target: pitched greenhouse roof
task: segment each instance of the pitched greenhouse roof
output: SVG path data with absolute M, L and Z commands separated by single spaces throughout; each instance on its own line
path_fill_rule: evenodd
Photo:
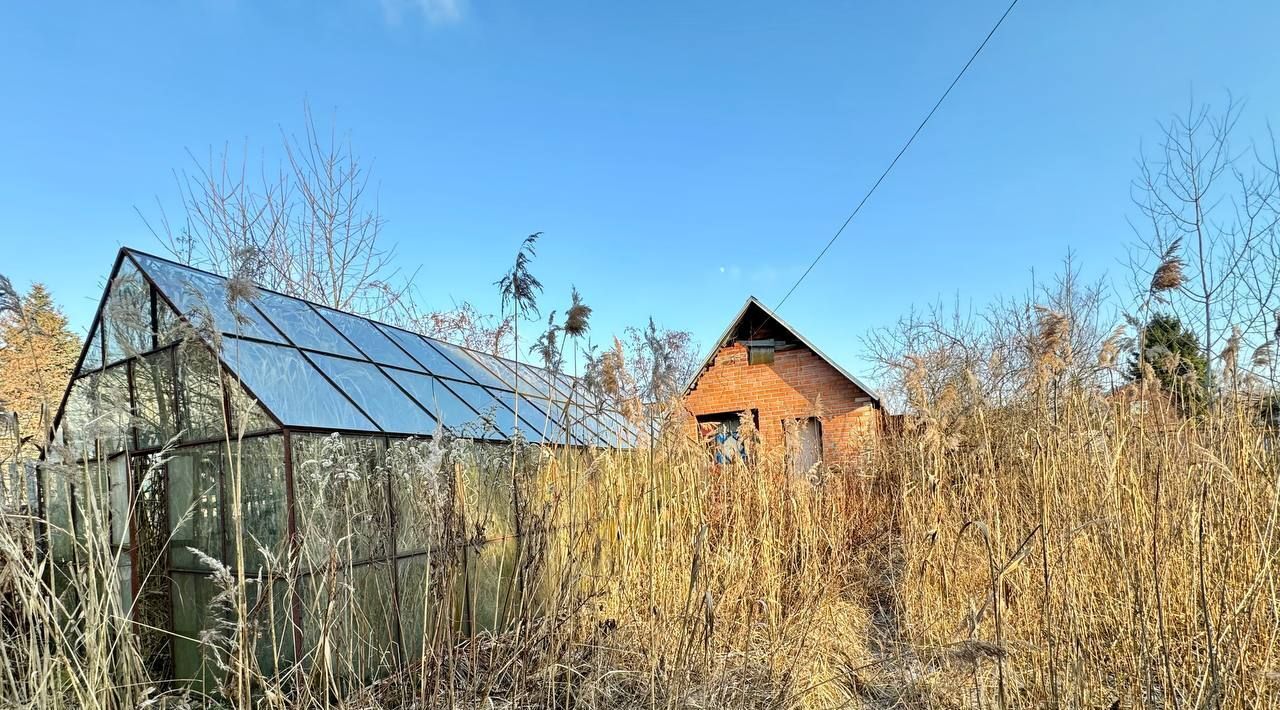
M 506 440 L 520 432 L 528 441 L 595 446 L 632 446 L 639 440 L 634 428 L 624 417 L 594 399 L 579 379 L 430 338 L 393 326 L 258 287 L 249 298 L 232 299 L 229 279 L 126 247 L 118 257 L 116 271 L 132 263 L 155 288 L 154 314 L 171 310 L 214 347 L 230 375 L 238 380 L 283 427 L 399 435 L 433 435 L 442 427 L 468 438 Z M 110 365 L 119 358 L 105 351 L 99 331 L 104 325 L 99 314 L 79 371 Z

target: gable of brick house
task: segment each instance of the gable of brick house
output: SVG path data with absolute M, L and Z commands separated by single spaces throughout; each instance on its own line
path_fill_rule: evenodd
M 745 414 L 755 423 L 763 445 L 798 447 L 799 431 L 807 442 L 812 431 L 819 431 L 821 459 L 831 464 L 842 463 L 866 450 L 879 430 L 882 411 L 880 399 L 870 388 L 832 360 L 754 297 L 748 299 L 686 388 L 684 403 L 692 433 L 703 438 L 720 422 Z

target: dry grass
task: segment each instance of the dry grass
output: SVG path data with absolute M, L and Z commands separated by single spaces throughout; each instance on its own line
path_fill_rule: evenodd
M 329 487 L 298 497 L 306 536 L 295 549 L 270 550 L 288 596 L 300 584 L 296 561 L 315 572 L 308 583 L 324 591 L 306 597 L 303 664 L 272 675 L 252 649 L 291 638 L 288 614 L 278 615 L 257 580 L 222 574 L 226 594 L 212 614 L 225 622 L 204 640 L 226 684 L 206 697 L 148 676 L 139 642 L 120 609 L 112 554 L 95 535 L 78 543 L 90 566 L 69 580 L 80 604 L 60 603 L 42 590 L 44 569 L 24 548 L 29 529 L 17 515 L 5 517 L 0 580 L 6 595 L 2 704 L 48 707 L 176 706 L 209 703 L 274 707 L 743 708 L 928 707 L 1253 707 L 1274 705 L 1277 696 L 1277 472 L 1272 435 L 1241 413 L 1225 408 L 1193 421 L 1162 421 L 1088 393 L 1056 396 L 1049 405 L 940 411 L 965 398 L 922 404 L 922 425 L 887 443 L 865 468 L 796 479 L 776 452 L 758 451 L 750 467 L 710 468 L 701 450 L 673 434 L 646 451 L 573 454 L 531 447 L 516 451 L 459 442 L 401 444 L 362 471 L 399 477 L 394 488 L 418 506 L 404 525 L 437 542 L 427 572 L 401 584 L 400 597 L 432 609 L 406 637 L 403 664 L 373 642 L 387 614 L 385 596 L 354 583 L 348 561 L 363 540 L 390 533 L 369 506 L 353 461 L 371 454 L 335 441 L 316 453 Z
M 1055 409 L 973 411 L 955 419 L 948 433 L 959 444 L 950 450 L 908 438 L 886 453 L 886 464 L 903 472 L 901 491 L 902 576 L 898 587 L 907 637 L 922 665 L 937 669 L 930 682 L 936 695 L 958 704 L 1001 700 L 1012 706 L 1257 707 L 1276 703 L 1276 644 L 1280 623 L 1276 582 L 1278 474 L 1273 432 L 1255 426 L 1250 414 L 1226 406 L 1200 419 L 1164 421 L 1087 393 L 1064 398 Z

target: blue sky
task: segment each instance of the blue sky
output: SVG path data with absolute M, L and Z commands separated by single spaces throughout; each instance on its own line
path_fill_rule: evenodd
M 691 330 L 706 346 L 750 293 L 775 304 L 857 202 L 1003 10 L 1006 2 L 642 3 L 404 0 L 123 2 L 113 3 L 5 3 L 0 9 L 0 269 L 24 289 L 32 280 L 47 282 L 79 330 L 88 326 L 110 260 L 120 245 L 159 250 L 134 209 L 155 215 L 155 200 L 174 205 L 173 170 L 214 145 L 274 147 L 280 128 L 300 128 L 303 103 L 351 134 L 358 153 L 372 162 L 387 232 L 427 306 L 443 307 L 463 299 L 497 310 L 492 284 L 524 234 L 545 231 L 535 270 L 547 286 L 546 307 L 560 307 L 575 283 L 596 311 L 596 338 L 653 316 L 666 326 Z M 885 184 L 786 306 L 782 314 L 839 361 L 861 370 L 860 335 L 919 304 L 956 295 L 977 302 L 1026 289 L 1032 269 L 1046 275 L 1071 247 L 1090 275 L 1116 271 L 1131 236 L 1129 187 L 1140 145 L 1157 138 L 1158 121 L 1186 108 L 1191 96 L 1221 105 L 1229 91 L 1248 102 L 1240 135 L 1261 136 L 1267 119 L 1280 117 L 1279 4 L 1271 2 L 1022 2 Z

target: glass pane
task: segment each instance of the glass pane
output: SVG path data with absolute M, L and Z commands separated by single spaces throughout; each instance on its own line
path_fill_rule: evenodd
M 503 380 L 499 379 L 478 363 L 462 348 L 449 343 L 429 338 L 428 343 L 447 355 L 454 364 L 468 374 L 470 378 L 481 384 L 501 388 L 509 387 Z
M 610 438 L 603 433 L 601 423 L 597 417 L 588 413 L 576 425 L 574 431 L 587 445 L 600 446 L 607 446 L 611 445 Z
M 585 387 L 582 387 L 575 378 L 561 373 L 550 373 L 562 392 L 568 398 L 575 402 L 584 402 L 586 397 Z
M 219 481 L 221 443 L 176 449 L 167 465 L 169 496 L 169 518 L 172 535 L 169 545 L 170 563 L 173 567 L 197 570 L 208 570 L 208 565 L 201 561 L 189 548 L 193 548 L 218 561 L 225 562 L 222 545 L 221 500 Z
M 522 362 L 518 365 L 518 373 L 526 382 L 541 390 L 545 394 L 555 399 L 567 399 L 567 392 L 562 391 L 557 380 L 548 369 Z
M 100 452 L 111 454 L 133 447 L 130 438 L 130 423 L 132 416 L 128 380 L 128 372 L 125 366 L 121 365 L 108 368 L 102 372 L 100 379 L 98 415 L 101 421 Z
M 468 560 L 467 570 L 471 592 L 472 621 L 477 629 L 498 630 L 509 624 L 519 607 L 515 586 L 516 567 L 519 563 L 518 543 L 513 537 L 491 541 L 480 549 L 469 547 L 464 550 Z
M 597 431 L 599 438 L 603 441 L 605 446 L 615 448 L 629 448 L 630 444 L 616 425 L 608 421 L 601 421 Z
M 478 362 L 497 378 L 501 381 L 501 387 L 512 390 L 516 389 L 517 379 L 512 370 L 503 364 L 501 360 L 489 354 L 472 350 L 466 350 L 466 354 Z
M 110 541 L 113 546 L 129 545 L 129 514 L 130 510 L 129 491 L 129 476 L 125 457 L 120 457 L 110 462 L 108 466 L 108 496 L 110 508 L 109 512 L 110 526 Z
M 424 367 L 432 374 L 469 381 L 469 377 L 440 352 L 433 348 L 422 338 L 418 335 L 387 326 L 379 326 L 381 330 L 398 343 Z
M 311 353 L 307 356 L 370 416 L 384 431 L 411 434 L 433 434 L 437 423 L 373 364 Z
M 135 423 L 140 449 L 162 446 L 176 435 L 174 374 L 171 349 L 148 356 L 134 362 L 134 390 L 136 406 Z
M 269 417 L 256 400 L 247 393 L 242 386 L 230 376 L 224 373 L 225 386 L 228 391 L 234 426 L 232 433 L 233 437 L 238 438 L 244 434 L 277 428 L 275 422 Z
M 179 382 L 181 420 L 184 428 L 182 439 L 190 441 L 225 436 L 226 429 L 219 366 L 212 354 L 201 343 L 187 342 L 176 348 L 177 365 Z
M 255 575 L 262 566 L 277 574 L 282 573 L 287 564 L 288 516 L 287 489 L 285 477 L 283 436 L 279 434 L 249 438 L 232 444 L 229 457 L 224 450 L 223 465 L 227 495 L 226 504 L 230 510 L 235 504 L 233 491 L 239 477 L 243 553 L 247 572 Z M 236 533 L 231 519 L 224 525 L 228 563 L 232 564 L 235 558 Z
M 606 433 L 605 439 L 610 445 L 628 447 L 635 445 L 637 438 L 634 425 L 622 414 L 614 410 L 604 409 L 598 415 L 603 429 Z
M 114 362 L 152 350 L 153 346 L 149 284 L 130 260 L 126 257 L 110 287 L 103 314 L 107 338 L 106 343 L 107 362 Z
M 622 437 L 629 446 L 638 446 L 642 444 L 651 431 L 652 422 L 634 422 L 628 419 L 624 419 L 624 426 L 620 429 Z
M 263 405 L 286 425 L 366 431 L 378 431 L 377 427 L 362 414 L 295 349 L 226 337 L 222 354 L 234 376 L 239 377 L 248 390 L 259 397 Z
M 49 573 L 51 578 L 51 598 L 56 598 L 61 609 L 52 609 L 51 616 L 64 623 L 76 623 L 75 615 L 80 603 L 80 597 L 78 589 L 83 583 L 77 584 L 73 577 L 82 574 L 80 567 L 73 562 L 56 562 L 49 565 Z
M 597 413 L 605 407 L 605 403 L 598 397 L 596 393 L 592 392 L 585 382 L 579 379 L 572 379 L 574 386 L 572 393 L 572 401 L 580 405 L 589 412 L 593 414 Z
M 380 465 L 383 459 L 383 440 L 366 437 L 331 435 L 296 434 L 292 438 L 295 489 L 297 494 L 297 525 L 302 538 L 301 561 L 305 567 L 324 568 L 334 553 L 343 561 L 361 561 L 387 554 L 390 525 L 386 469 Z
M 266 291 L 259 291 L 255 304 L 284 335 L 296 345 L 300 347 L 354 357 L 363 358 L 349 343 L 308 305 L 302 301 Z
M 542 398 L 530 396 L 541 409 L 543 409 L 548 417 L 557 423 L 562 425 L 568 421 L 568 415 L 566 410 L 567 402 L 561 399 L 549 400 Z
M 175 352 L 178 365 L 180 414 L 183 428 L 180 438 L 186 442 L 228 437 L 223 406 L 223 392 L 225 387 L 231 403 L 234 420 L 230 432 L 233 439 L 244 433 L 275 428 L 275 424 L 239 384 L 227 378 L 218 380 L 222 369 L 211 353 L 202 343 L 189 341 L 180 345 Z
M 131 559 L 126 553 L 117 557 L 115 578 L 119 597 L 119 613 L 123 615 L 124 611 L 130 609 L 135 603 L 133 596 L 133 573 Z M 137 637 L 139 646 L 144 656 L 144 664 L 150 667 L 152 659 L 145 657 L 155 653 L 154 645 L 147 642 L 146 636 L 156 637 L 141 629 L 138 629 Z M 167 677 L 167 675 L 158 675 L 154 677 Z M 166 616 L 169 610 L 165 608 Z M 165 626 L 169 625 L 166 619 Z
M 385 457 L 394 504 L 396 527 L 396 549 L 398 554 L 407 554 L 437 549 L 443 544 L 453 503 L 449 485 L 450 472 L 446 470 L 444 445 L 435 440 L 400 440 L 392 443 Z
M 553 443 L 564 443 L 564 430 L 554 422 L 548 420 L 543 410 L 522 395 L 519 402 L 518 416 L 521 421 L 521 429 L 524 433 L 527 440 L 535 442 L 547 441 Z M 503 390 L 490 390 L 491 394 L 502 402 L 507 408 L 516 409 L 516 394 Z
M 87 377 L 91 384 L 91 404 L 88 434 L 97 441 L 99 455 L 110 455 L 132 447 L 129 437 L 129 422 L 131 418 L 131 407 L 129 399 L 127 366 L 123 363 Z
M 570 428 L 577 439 L 587 445 L 598 445 L 602 443 L 592 432 L 590 428 L 586 423 L 588 416 L 584 410 L 576 404 L 562 400 L 554 400 L 546 403 L 549 408 L 548 416 L 561 425 Z
M 391 575 L 393 568 L 389 562 L 377 562 L 356 567 L 349 574 L 354 591 L 354 609 L 360 610 L 355 627 L 357 632 L 352 645 L 358 662 L 357 671 L 362 665 L 365 671 L 360 674 L 365 680 L 385 674 L 385 670 L 395 667 L 394 644 L 396 619 L 394 614 Z
M 606 408 L 600 411 L 599 415 L 603 423 L 611 430 L 618 427 L 629 427 L 629 422 L 620 412 Z
M 520 392 L 534 393 L 543 397 L 547 397 L 550 391 L 547 382 L 541 378 L 535 376 L 531 366 L 523 363 L 518 364 L 518 377 L 517 373 L 517 364 L 513 361 L 503 358 L 490 358 L 497 364 L 501 365 L 509 372 L 513 381 L 518 381 Z
M 315 664 L 330 663 L 329 669 L 341 689 L 345 686 L 347 692 L 363 685 L 365 681 L 384 673 L 395 665 L 392 642 L 395 619 L 393 614 L 391 584 L 391 566 L 387 561 L 306 576 L 301 586 L 303 601 L 303 645 L 306 650 L 316 648 L 320 642 L 322 629 L 326 634 L 326 640 L 333 652 Z
M 589 409 L 571 401 L 569 408 L 569 415 L 574 428 L 574 433 L 586 443 L 594 445 L 599 445 L 605 443 L 597 434 L 600 428 L 600 421 Z
M 254 627 L 256 634 L 255 651 L 260 670 L 265 674 L 272 675 L 287 669 L 294 661 L 294 624 L 292 603 L 293 597 L 291 585 L 286 581 L 278 580 L 259 585 L 252 585 L 248 593 L 247 603 L 257 622 Z
M 95 328 L 89 340 L 89 345 L 84 355 L 84 359 L 78 372 L 80 374 L 102 368 L 103 362 L 103 347 L 100 328 Z
M 430 642 L 442 602 L 448 602 L 447 598 L 441 596 L 442 589 L 449 581 L 430 576 L 427 555 L 398 560 L 398 575 L 400 595 L 400 616 L 401 636 L 406 658 L 420 658 L 424 650 L 423 640 Z
M 509 438 L 514 434 L 515 426 L 515 416 L 512 411 L 497 400 L 494 393 L 489 390 L 478 385 L 460 382 L 446 382 L 446 386 L 451 389 L 481 415 L 482 420 L 502 438 Z M 479 433 L 474 436 L 485 436 Z
M 186 339 L 190 336 L 189 330 L 172 309 L 163 299 L 157 296 L 155 305 L 156 309 L 157 322 L 156 326 L 157 348 Z
M 94 373 L 75 380 L 70 387 L 60 424 L 64 442 L 68 449 L 68 456 L 72 461 L 93 458 L 96 454 L 96 428 L 93 421 L 94 417 L 96 391 L 98 374 Z
M 532 433 L 527 436 L 531 441 L 546 441 L 552 443 L 565 443 L 564 436 L 564 429 L 557 423 L 547 416 L 546 402 L 537 400 L 522 393 L 518 396 L 519 400 L 518 415 Z M 494 394 L 509 407 L 515 408 L 517 397 L 514 393 L 499 391 Z M 579 443 L 572 441 L 568 443 Z
M 557 387 L 547 370 L 522 363 L 519 368 L 519 375 L 522 380 L 536 388 L 552 399 L 565 399 L 566 395 Z
M 622 448 L 630 447 L 635 443 L 635 437 L 629 424 L 621 423 L 611 417 L 606 413 L 602 413 L 598 418 L 600 422 L 600 434 L 607 445 Z
M 540 375 L 545 378 L 550 378 L 555 390 L 560 394 L 556 395 L 561 399 L 571 399 L 575 401 L 581 401 L 581 391 L 574 388 L 572 380 L 563 377 L 559 374 L 544 370 Z
M 41 468 L 46 520 L 48 524 L 49 554 L 54 561 L 65 561 L 73 559 L 73 547 L 71 503 L 71 486 L 74 480 L 75 464 L 45 464 Z
M 443 425 L 456 433 L 476 427 L 479 418 L 476 412 L 445 386 L 436 378 L 421 374 L 392 369 L 387 372 L 419 402 Z
M 601 414 L 591 414 L 586 423 L 589 428 L 605 446 L 618 446 L 617 437 L 613 423 Z
M 393 342 L 368 320 L 352 315 L 325 308 L 316 307 L 318 311 L 333 325 L 355 344 L 364 354 L 377 363 L 417 370 L 422 370 L 402 349 Z
M 193 690 L 212 697 L 217 691 L 219 673 L 213 661 L 204 657 L 199 639 L 202 631 L 213 628 L 220 617 L 224 616 L 222 609 L 212 610 L 209 605 L 219 592 L 210 576 L 177 572 L 170 574 L 172 580 L 173 622 L 175 634 L 173 641 L 174 673 L 178 679 L 192 681 Z
M 495 629 L 515 610 L 514 599 L 508 599 L 517 566 L 518 543 L 515 537 L 515 513 L 508 478 L 510 473 L 501 466 L 487 465 L 481 452 L 474 464 L 464 467 L 458 483 L 463 489 L 464 513 L 469 520 L 482 520 L 487 541 L 484 545 L 464 547 L 469 612 L 476 628 Z
M 232 302 L 229 296 L 225 279 L 146 255 L 134 254 L 142 268 L 150 275 L 160 289 L 193 324 L 209 323 L 215 329 L 225 333 L 246 335 L 276 342 L 283 342 L 282 337 L 259 313 L 243 301 Z
M 109 537 L 110 516 L 108 495 L 109 487 L 109 470 L 123 459 L 120 455 L 108 460 L 96 460 L 74 465 L 76 472 L 73 477 L 72 513 L 73 529 L 79 544 L 86 544 L 92 539 L 96 543 Z

